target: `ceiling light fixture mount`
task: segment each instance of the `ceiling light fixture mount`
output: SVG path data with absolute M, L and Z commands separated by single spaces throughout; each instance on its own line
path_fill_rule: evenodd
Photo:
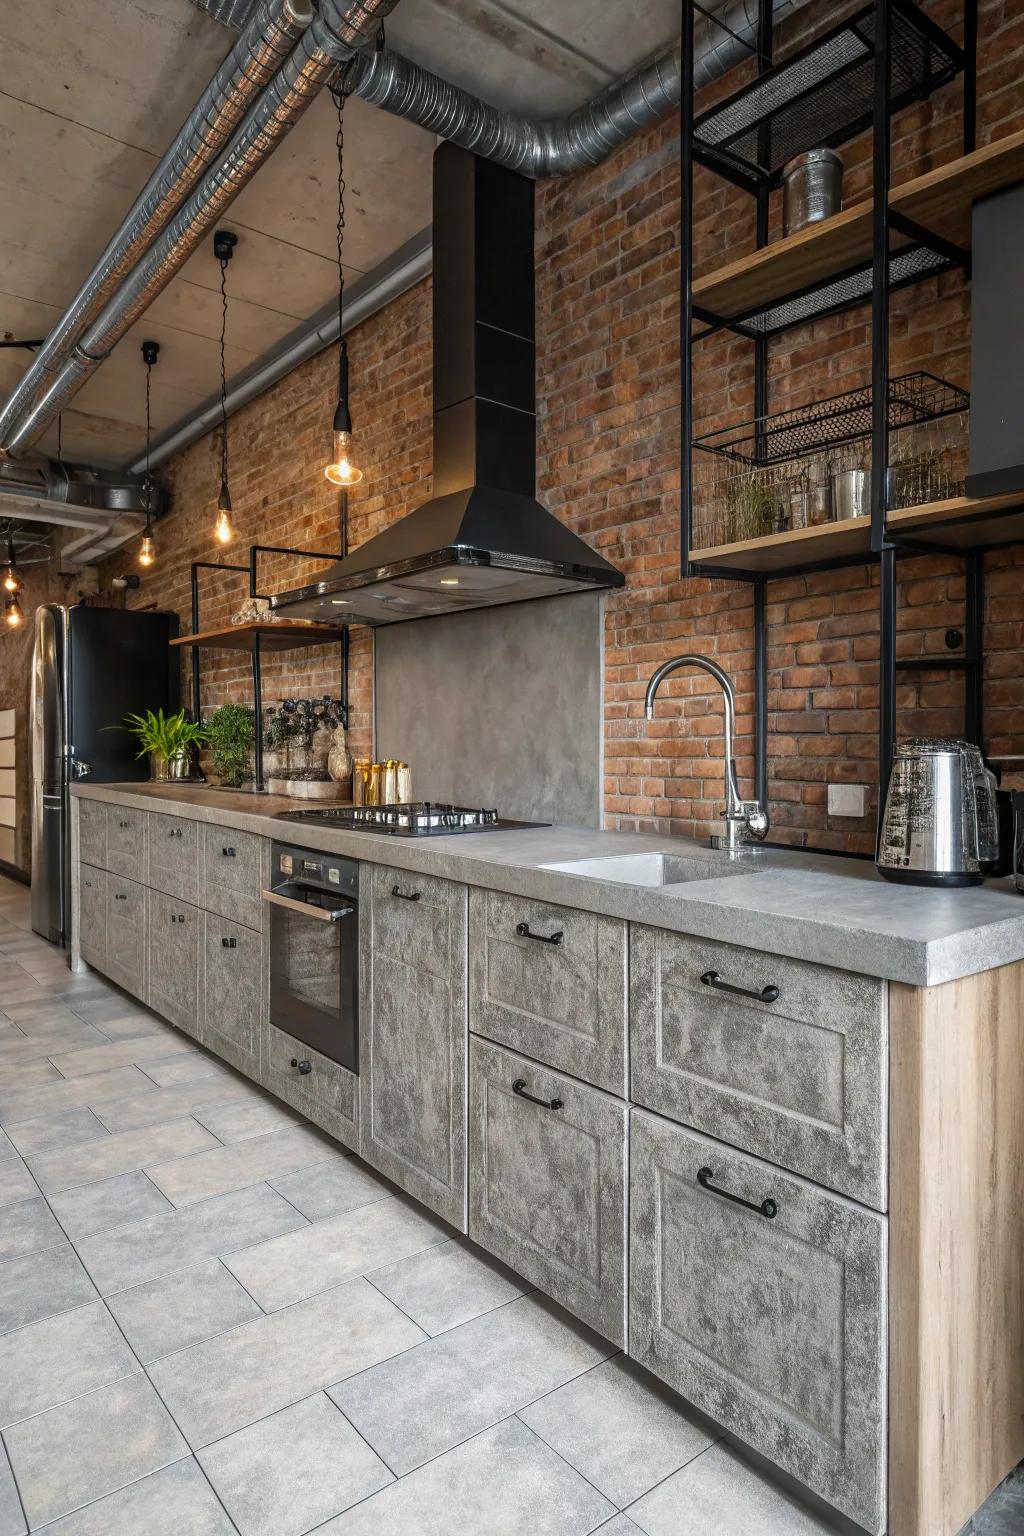
M 220 265 L 221 319 L 220 350 L 221 461 L 221 480 L 218 501 L 218 513 L 214 529 L 215 538 L 222 544 L 228 544 L 234 536 L 229 478 L 227 404 L 225 346 L 228 302 L 226 288 L 226 271 L 238 242 L 238 236 L 229 230 L 220 229 L 214 233 L 214 255 Z
M 344 491 L 363 480 L 363 472 L 356 464 L 353 457 L 353 432 L 349 401 L 349 364 L 347 344 L 343 329 L 344 285 L 343 245 L 346 225 L 344 163 L 344 110 L 348 95 L 347 68 L 338 85 L 331 90 L 337 110 L 337 132 L 336 137 L 338 176 L 337 186 L 338 204 L 336 235 L 338 286 L 339 366 L 337 403 L 333 421 L 332 460 L 324 469 L 326 479 Z
M 150 467 L 151 429 L 151 374 L 159 353 L 159 344 L 151 339 L 142 342 L 141 351 L 146 370 L 146 467 L 143 490 L 146 513 L 146 521 L 138 557 L 139 564 L 147 568 L 154 566 L 156 551 L 152 520 L 152 498 L 153 486 Z

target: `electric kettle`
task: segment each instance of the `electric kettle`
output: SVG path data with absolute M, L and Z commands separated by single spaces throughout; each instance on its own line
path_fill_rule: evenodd
M 891 881 L 930 886 L 961 886 L 979 883 L 985 878 L 983 866 L 998 859 L 996 782 L 977 747 L 960 739 L 912 738 L 896 745 L 879 835 L 876 865 L 881 875 Z

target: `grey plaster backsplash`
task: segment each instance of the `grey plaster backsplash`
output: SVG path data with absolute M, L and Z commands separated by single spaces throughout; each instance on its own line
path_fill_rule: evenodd
M 498 808 L 504 816 L 587 827 L 600 826 L 602 773 L 602 595 L 589 593 L 533 601 L 383 627 L 375 632 L 376 751 L 380 757 L 395 756 L 411 762 L 414 797 Z

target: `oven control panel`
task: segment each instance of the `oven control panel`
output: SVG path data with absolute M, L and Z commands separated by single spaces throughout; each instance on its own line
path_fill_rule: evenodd
M 332 892 L 358 898 L 359 866 L 357 861 L 338 856 L 300 848 L 275 842 L 272 846 L 272 886 L 294 885 L 320 891 Z

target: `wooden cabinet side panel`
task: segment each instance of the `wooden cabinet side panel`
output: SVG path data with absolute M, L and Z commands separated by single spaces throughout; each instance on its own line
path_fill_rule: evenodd
M 893 983 L 890 990 L 890 1439 L 889 1530 L 892 1536 L 953 1536 L 1024 1454 L 1024 961 L 926 990 Z

